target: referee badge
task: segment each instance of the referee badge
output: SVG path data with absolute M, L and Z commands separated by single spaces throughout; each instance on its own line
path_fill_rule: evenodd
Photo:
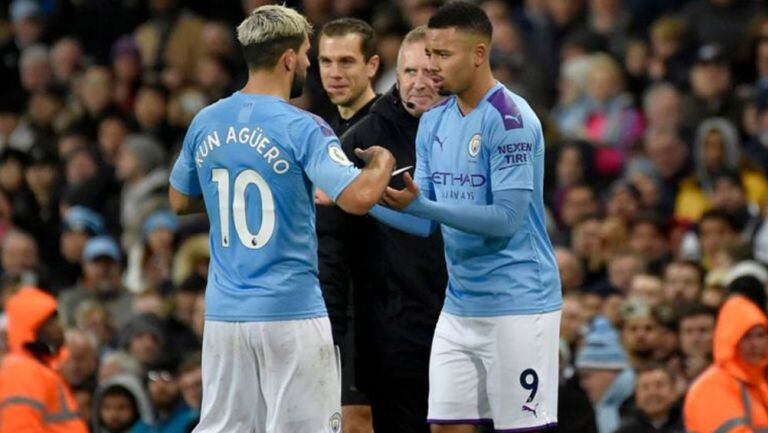
M 481 145 L 481 134 L 474 134 L 469 141 L 468 146 L 468 152 L 470 157 L 475 158 L 479 153 Z

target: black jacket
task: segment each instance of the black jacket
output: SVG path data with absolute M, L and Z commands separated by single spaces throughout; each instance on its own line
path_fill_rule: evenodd
M 380 223 L 369 216 L 358 217 L 347 214 L 344 244 L 348 256 L 355 297 L 364 311 L 358 311 L 356 323 L 357 365 L 357 386 L 364 390 L 375 371 L 384 368 L 403 375 L 426 374 L 434 328 L 443 305 L 447 277 L 442 239 L 438 230 L 427 239 L 413 236 Z M 364 164 L 353 154 L 353 149 L 378 145 L 390 150 L 396 159 L 397 167 L 415 166 L 415 139 L 419 121 L 404 109 L 395 87 L 372 106 L 369 115 L 359 122 L 342 137 L 342 146 L 346 154 L 360 167 Z M 395 188 L 403 188 L 402 176 L 396 176 L 389 185 Z
M 616 433 L 684 433 L 681 405 L 682 402 L 678 402 L 672 409 L 669 415 L 669 419 L 662 425 L 658 426 L 654 426 L 645 414 L 638 409 L 630 416 L 624 419 L 621 426 L 616 431 Z
M 316 230 L 318 241 L 318 258 L 319 280 L 332 328 L 334 343 L 340 346 L 343 352 L 345 348 L 345 338 L 349 324 L 350 292 L 351 292 L 349 266 L 345 254 L 342 236 L 345 230 L 345 213 L 336 206 L 317 206 L 316 211 Z M 338 113 L 329 123 L 336 135 L 340 137 L 351 127 L 366 116 L 378 97 L 377 96 L 348 119 L 342 119 Z

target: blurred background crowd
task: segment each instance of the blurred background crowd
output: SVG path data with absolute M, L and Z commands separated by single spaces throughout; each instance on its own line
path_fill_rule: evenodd
M 747 295 L 765 310 L 768 251 L 768 5 L 748 0 L 490 0 L 480 2 L 494 24 L 492 66 L 496 78 L 531 102 L 544 124 L 547 146 L 545 201 L 563 284 L 561 431 L 612 432 L 681 431 L 680 404 L 691 383 L 712 363 L 716 310 L 733 290 Z M 139 422 L 134 431 L 188 432 L 200 407 L 200 354 L 208 258 L 207 221 L 202 217 L 177 218 L 167 211 L 167 176 L 189 122 L 200 109 L 242 87 L 248 75 L 234 37 L 234 27 L 264 0 L 2 0 L 0 10 L 0 284 L 4 300 L 26 285 L 39 287 L 56 297 L 65 328 L 66 354 L 59 367 L 78 399 L 80 414 L 96 432 L 119 431 L 120 424 Z M 286 2 L 302 11 L 316 27 L 338 16 L 355 16 L 370 22 L 377 32 L 377 49 L 382 61 L 375 89 L 382 94 L 394 83 L 397 52 L 404 33 L 426 21 L 440 0 L 306 0 Z M 329 119 L 335 111 L 322 90 L 315 62 L 311 68 L 304 96 L 291 102 Z M 120 395 L 133 402 L 130 410 L 119 410 Z M 10 346 L 2 340 L 0 354 Z

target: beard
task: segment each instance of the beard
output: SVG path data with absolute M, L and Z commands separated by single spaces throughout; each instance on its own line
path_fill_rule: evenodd
M 289 95 L 289 99 L 297 98 L 303 94 L 304 86 L 306 79 L 306 71 L 300 75 L 298 71 L 295 71 L 294 73 Z
M 449 90 L 444 87 L 440 87 L 442 88 L 438 89 L 437 94 L 444 97 L 446 96 L 450 96 L 454 94 L 455 93 Z

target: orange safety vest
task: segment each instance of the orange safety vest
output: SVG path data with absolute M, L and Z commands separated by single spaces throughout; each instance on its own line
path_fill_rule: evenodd
M 24 349 L 24 344 L 33 341 L 36 331 L 56 310 L 57 305 L 54 297 L 38 289 L 32 288 L 24 288 L 9 298 L 6 304 L 6 311 L 8 318 L 8 336 L 10 352 L 2 361 L 0 368 L 0 433 L 87 433 L 88 429 L 77 412 L 77 405 L 69 387 L 60 373 L 49 364 L 34 357 Z
M 742 337 L 753 327 L 757 325 L 768 327 L 768 319 L 760 309 L 744 297 L 737 296 L 727 300 L 718 316 L 714 339 L 714 351 L 715 363 L 706 370 L 691 386 L 686 396 L 684 408 L 685 425 L 687 433 L 768 433 L 768 382 L 765 377 L 765 367 L 768 363 L 768 358 L 758 365 L 748 364 L 738 358 L 738 344 Z

